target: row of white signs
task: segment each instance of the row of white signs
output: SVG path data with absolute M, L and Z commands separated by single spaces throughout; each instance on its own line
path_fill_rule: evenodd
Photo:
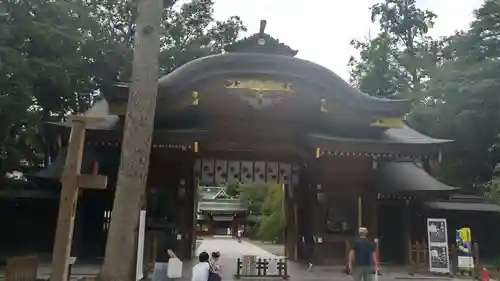
M 429 257 L 429 268 L 430 272 L 443 273 L 450 273 L 449 256 L 447 230 L 447 224 L 446 219 L 440 219 L 428 218 L 427 221 L 428 243 Z
M 427 222 L 429 261 L 429 268 L 430 272 L 441 273 L 449 273 L 450 271 L 449 251 L 448 246 L 447 227 L 447 223 L 446 219 L 427 218 Z M 459 268 L 471 270 L 474 266 L 473 257 L 469 255 L 458 255 L 457 260 Z M 470 241 L 470 236 L 468 240 Z

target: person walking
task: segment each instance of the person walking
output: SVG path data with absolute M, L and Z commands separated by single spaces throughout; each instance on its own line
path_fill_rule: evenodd
M 354 281 L 372 281 L 372 277 L 373 273 L 372 266 L 373 266 L 375 270 L 375 274 L 378 274 L 379 267 L 374 243 L 367 238 L 368 232 L 367 228 L 361 226 L 358 231 L 359 237 L 351 244 L 351 248 L 349 254 L 349 259 L 348 263 L 349 269 L 353 276 Z

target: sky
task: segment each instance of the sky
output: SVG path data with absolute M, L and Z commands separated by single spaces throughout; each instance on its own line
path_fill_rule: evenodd
M 282 42 L 299 51 L 297 57 L 311 61 L 328 68 L 344 79 L 348 81 L 349 71 L 347 64 L 349 58 L 358 53 L 349 44 L 352 39 L 360 39 L 367 38 L 370 33 L 374 35 L 377 31 L 377 26 L 371 23 L 369 8 L 379 0 L 238 0 L 215 0 L 215 16 L 219 21 L 234 15 L 240 16 L 244 23 L 248 28 L 247 35 L 259 32 L 260 19 L 267 20 L 266 32 Z M 429 34 L 434 37 L 445 36 L 451 34 L 456 30 L 466 29 L 473 17 L 473 11 L 481 6 L 484 0 L 417 0 L 418 7 L 422 9 L 428 9 L 439 15 L 433 28 Z

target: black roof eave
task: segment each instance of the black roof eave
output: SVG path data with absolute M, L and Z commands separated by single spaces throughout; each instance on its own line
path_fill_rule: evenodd
M 389 162 L 380 163 L 375 173 L 375 184 L 380 193 L 390 193 L 411 194 L 420 195 L 426 197 L 434 197 L 457 192 L 459 188 L 447 185 L 441 182 L 426 172 L 423 168 L 419 167 L 416 163 L 408 161 L 393 161 Z
M 425 206 L 431 209 L 444 210 L 450 211 L 479 212 L 483 212 L 496 213 L 500 214 L 500 206 L 492 203 L 486 202 L 469 202 L 453 201 L 435 201 L 425 202 Z
M 437 139 L 426 136 L 406 126 L 400 129 L 389 129 L 385 131 L 379 136 L 371 138 L 354 138 L 340 137 L 322 134 L 310 133 L 305 135 L 306 140 L 314 147 L 318 147 L 323 150 L 327 151 L 350 152 L 391 154 L 414 155 L 433 155 L 440 152 L 445 152 L 451 150 L 453 142 L 452 140 Z

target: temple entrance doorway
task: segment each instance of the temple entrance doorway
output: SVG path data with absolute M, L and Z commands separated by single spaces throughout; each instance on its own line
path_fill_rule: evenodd
M 197 184 L 197 195 L 195 199 L 198 207 L 197 212 L 196 231 L 198 237 L 206 235 L 221 235 L 236 237 L 240 232 L 244 239 L 249 239 L 272 252 L 281 256 L 286 254 L 289 259 L 297 259 L 298 230 L 297 203 L 293 194 L 293 188 L 298 188 L 298 177 L 300 166 L 288 162 L 252 161 L 248 160 L 242 161 L 235 158 L 228 160 L 214 158 L 197 158 L 194 168 L 194 177 Z
M 405 236 L 401 233 L 404 228 L 404 212 L 403 212 L 400 204 L 396 201 L 392 202 L 385 202 L 379 205 L 379 228 L 378 226 L 380 237 L 380 258 L 382 263 L 397 264 L 404 264 L 405 260 L 405 248 L 408 241 L 404 241 Z

